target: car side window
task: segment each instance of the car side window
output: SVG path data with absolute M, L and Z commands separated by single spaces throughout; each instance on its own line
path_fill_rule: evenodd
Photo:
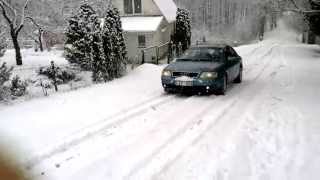
M 238 55 L 235 50 L 231 47 L 230 46 L 231 56 L 234 57 L 238 57 Z

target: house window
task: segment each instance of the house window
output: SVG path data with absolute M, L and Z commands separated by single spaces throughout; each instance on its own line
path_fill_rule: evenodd
M 124 0 L 124 12 L 127 14 L 133 14 L 133 9 L 132 0 Z
M 139 35 L 138 38 L 138 43 L 139 47 L 143 48 L 146 47 L 146 39 L 145 35 Z
M 124 10 L 125 14 L 138 14 L 142 12 L 141 0 L 124 0 Z
M 142 11 L 141 4 L 141 0 L 134 0 L 134 9 L 135 13 L 141 13 Z

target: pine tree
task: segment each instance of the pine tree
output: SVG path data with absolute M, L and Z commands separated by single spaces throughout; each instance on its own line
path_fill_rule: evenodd
M 114 75 L 115 78 L 119 78 L 125 70 L 126 68 L 127 60 L 126 56 L 127 54 L 125 42 L 123 34 L 123 31 L 120 16 L 119 10 L 117 8 L 113 8 L 112 10 L 114 14 L 115 20 L 115 30 L 116 32 L 114 49 L 115 57 L 117 61 L 115 62 L 116 66 L 115 68 Z
M 92 73 L 93 71 L 92 77 L 93 81 L 97 82 L 104 81 L 106 82 L 109 78 L 107 68 L 108 70 L 108 62 L 105 55 L 103 47 L 101 32 L 101 25 L 99 24 L 95 24 L 92 34 L 93 36 L 93 40 L 91 46 L 91 54 L 92 60 L 91 58 L 92 64 Z
M 176 45 L 177 48 L 181 42 L 182 45 L 182 50 L 185 51 L 190 46 L 191 42 L 191 27 L 190 12 L 185 9 L 178 8 L 176 19 L 176 29 L 174 37 L 174 42 Z
M 99 63 L 103 65 L 103 67 L 100 67 L 100 73 L 105 81 L 110 80 L 121 77 L 121 76 L 124 71 L 126 67 L 126 48 L 124 40 L 123 33 L 119 12 L 117 8 L 110 7 L 107 11 L 104 19 L 104 23 L 102 32 L 102 36 L 103 54 L 105 55 L 106 61 L 102 63 L 102 62 Z
M 94 40 L 94 36 L 95 32 L 93 32 L 96 26 L 100 25 L 99 24 L 98 16 L 91 6 L 85 3 L 80 8 L 78 12 L 68 20 L 69 25 L 68 26 L 65 35 L 66 35 L 65 50 L 66 57 L 70 63 L 74 63 L 80 65 L 80 67 L 86 70 L 92 70 L 92 61 L 93 57 L 92 48 L 91 48 Z

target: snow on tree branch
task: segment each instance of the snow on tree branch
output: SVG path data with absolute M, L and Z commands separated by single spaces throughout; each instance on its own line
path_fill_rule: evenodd
M 0 5 L 2 13 L 2 14 L 6 20 L 9 25 L 11 38 L 16 52 L 16 64 L 18 65 L 22 65 L 22 59 L 19 42 L 18 40 L 18 36 L 20 32 L 24 26 L 25 15 L 28 4 L 30 1 L 31 0 L 26 0 L 22 8 L 20 15 L 18 15 L 16 9 L 5 0 L 0 0 Z M 19 23 L 17 23 L 17 20 L 19 16 L 21 18 Z M 9 12 L 10 10 L 11 14 Z

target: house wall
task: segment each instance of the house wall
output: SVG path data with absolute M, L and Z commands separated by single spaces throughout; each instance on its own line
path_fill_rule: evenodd
M 143 49 L 142 47 L 138 47 L 138 36 L 141 35 L 145 35 L 146 37 L 146 47 L 154 46 L 154 41 L 153 41 L 155 34 L 154 32 L 125 32 L 124 34 L 127 51 L 127 55 L 130 61 L 135 61 L 135 63 L 137 63 L 141 62 L 141 50 Z
M 142 14 L 138 14 L 140 15 L 149 16 L 158 15 L 162 15 L 161 12 L 154 2 L 153 0 L 141 0 L 142 6 Z M 113 5 L 119 9 L 121 17 L 122 16 L 128 15 L 124 13 L 124 0 L 112 0 Z
M 126 43 L 128 53 L 128 57 L 130 61 L 136 61 L 136 63 L 141 62 L 142 56 L 141 50 L 145 48 L 138 47 L 138 35 L 146 35 L 146 47 L 150 47 L 157 46 L 161 45 L 170 41 L 170 37 L 174 30 L 174 23 L 169 24 L 166 20 L 163 20 L 160 25 L 157 31 L 153 32 L 125 32 L 124 35 Z M 154 0 L 141 0 L 142 6 L 142 14 L 132 14 L 135 16 L 143 15 L 144 16 L 154 16 L 159 15 L 163 16 L 160 10 L 155 3 Z M 124 14 L 124 0 L 112 0 L 113 5 L 119 9 L 121 16 L 132 16 L 130 15 Z M 152 59 L 152 56 L 156 56 L 156 48 L 152 48 L 147 50 L 146 49 L 145 57 L 145 61 L 149 63 Z M 161 55 L 167 51 L 167 47 L 163 47 L 160 51 Z
M 163 22 L 157 32 L 157 36 L 156 34 L 155 39 L 156 37 L 155 41 L 158 42 L 157 45 L 160 46 L 159 52 L 160 58 L 163 58 L 166 54 L 168 49 L 168 45 L 167 43 L 170 42 L 171 38 L 171 36 L 174 32 L 174 23 L 168 23 L 167 21 L 163 21 Z M 167 45 L 163 45 L 166 44 L 167 44 Z
M 162 45 L 169 42 L 170 40 L 170 36 L 173 32 L 174 28 L 174 23 L 170 23 L 170 24 L 166 21 L 164 20 L 159 27 L 157 31 L 153 32 L 125 32 L 124 35 L 126 43 L 126 45 L 128 53 L 128 57 L 130 61 L 135 61 L 135 63 L 139 63 L 142 59 L 142 55 L 141 50 L 145 48 L 141 47 L 138 47 L 138 36 L 141 35 L 145 35 L 146 37 L 146 48 L 149 48 L 146 50 L 145 57 L 145 61 L 147 62 L 151 62 L 153 57 L 157 56 L 156 55 L 156 48 L 150 48 L 148 47 L 154 47 Z M 160 57 L 163 57 L 167 51 L 168 46 L 164 46 L 159 49 Z

